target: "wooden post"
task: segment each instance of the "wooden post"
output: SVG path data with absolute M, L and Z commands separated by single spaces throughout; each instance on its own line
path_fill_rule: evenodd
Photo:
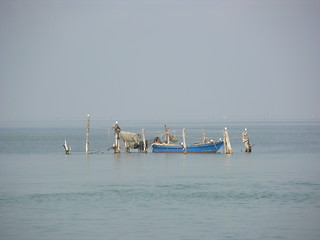
M 114 125 L 111 127 L 114 129 L 115 135 L 115 143 L 112 148 L 114 149 L 114 153 L 120 153 L 120 134 L 121 130 L 119 126 L 118 121 L 116 121 Z
M 164 126 L 165 130 L 165 142 L 168 144 L 170 144 L 170 130 L 169 129 L 166 125 Z
M 244 132 L 242 132 L 242 140 L 245 147 L 245 152 L 251 152 L 252 150 L 252 146 L 250 144 L 249 139 L 247 134 L 247 130 L 245 127 Z
M 130 153 L 130 149 L 129 145 L 127 141 L 124 141 L 125 147 L 125 151 L 128 153 Z
M 146 130 L 142 129 L 142 133 L 143 147 L 143 152 L 146 153 L 147 152 L 146 145 L 145 131 Z
M 187 129 L 183 128 L 182 135 L 183 139 L 183 143 L 184 153 L 187 153 L 186 144 L 186 137 L 185 130 Z
M 90 120 L 90 116 L 88 113 L 87 117 L 86 132 L 86 144 L 85 149 L 87 155 L 89 152 L 89 136 Z
M 225 154 L 230 154 L 234 153 L 232 151 L 232 149 L 228 133 L 227 127 L 226 126 L 224 132 L 223 130 L 224 136 L 224 146 Z
M 206 143 L 207 141 L 206 132 L 205 132 L 203 127 L 202 127 L 203 141 L 203 143 Z
M 226 153 L 226 136 L 225 132 L 227 128 L 227 127 L 224 128 L 226 129 L 222 131 L 223 135 L 224 147 L 223 145 L 224 149 L 224 153 Z
M 68 155 L 71 153 L 71 147 L 70 145 L 70 149 L 67 143 L 67 140 L 65 140 L 65 142 L 63 146 L 65 150 L 65 154 Z
M 120 153 L 120 140 L 119 133 L 115 133 L 115 142 L 114 149 L 114 153 Z

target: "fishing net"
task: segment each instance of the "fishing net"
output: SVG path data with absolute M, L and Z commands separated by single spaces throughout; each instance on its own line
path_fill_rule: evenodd
M 176 143 L 174 142 L 178 142 L 178 136 L 174 135 L 171 135 L 170 133 L 169 137 L 170 141 Z
M 140 134 L 136 133 L 127 132 L 121 131 L 119 134 L 120 139 L 124 140 L 124 141 L 128 142 L 128 143 L 131 148 L 130 143 L 133 146 L 132 144 L 137 143 L 135 144 L 139 144 L 140 138 Z

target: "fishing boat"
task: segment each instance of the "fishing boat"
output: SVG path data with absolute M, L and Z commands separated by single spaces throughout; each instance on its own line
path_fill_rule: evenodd
M 170 141 L 175 142 L 179 141 L 177 136 L 175 136 L 171 135 L 170 132 L 169 128 L 165 125 L 165 130 L 166 134 L 165 141 L 164 143 L 160 142 L 156 142 L 151 145 L 153 152 L 158 153 L 214 153 L 218 151 L 224 144 L 224 141 L 220 139 L 219 141 L 212 141 L 214 140 L 207 141 L 207 138 L 205 133 L 203 129 L 202 128 L 203 134 L 203 138 L 202 142 L 195 143 L 191 144 L 186 144 L 186 139 L 185 128 L 183 128 L 182 132 L 183 142 L 180 144 L 176 144 L 170 143 Z
M 204 143 L 197 143 L 189 145 L 179 144 L 156 143 L 153 143 L 152 146 L 153 152 L 158 153 L 214 153 L 218 151 L 224 144 L 225 143 L 221 140 L 217 141 L 212 141 Z

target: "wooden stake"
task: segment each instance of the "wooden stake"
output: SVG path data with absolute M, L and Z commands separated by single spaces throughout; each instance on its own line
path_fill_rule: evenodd
M 115 142 L 114 149 L 114 153 L 120 153 L 120 140 L 119 133 L 115 133 Z
M 127 141 L 124 141 L 125 147 L 125 151 L 128 153 L 130 153 L 130 149 L 129 145 Z
M 121 130 L 119 126 L 118 121 L 116 121 L 114 125 L 111 127 L 114 129 L 115 133 L 115 143 L 112 148 L 114 149 L 114 153 L 120 153 L 120 132 Z
M 170 144 L 170 130 L 169 129 L 166 125 L 164 126 L 165 130 L 165 142 L 168 144 Z
M 142 129 L 142 133 L 143 145 L 143 152 L 146 153 L 147 152 L 146 148 L 146 144 L 145 131 L 146 130 Z
M 250 144 L 249 139 L 247 134 L 247 130 L 246 127 L 244 132 L 242 132 L 242 140 L 244 144 L 245 148 L 245 152 L 251 152 L 252 150 L 252 146 Z
M 85 149 L 87 155 L 89 152 L 89 136 L 90 120 L 90 116 L 88 113 L 87 117 L 86 132 L 86 144 Z
M 206 132 L 205 132 L 203 127 L 202 127 L 203 141 L 203 143 L 206 143 L 207 141 Z
M 183 143 L 184 153 L 187 153 L 186 144 L 186 137 L 185 130 L 187 129 L 183 128 L 182 134 L 183 138 Z
M 65 150 L 65 154 L 68 155 L 71 153 L 71 147 L 70 145 L 70 149 L 67 143 L 67 140 L 65 140 L 65 142 L 63 146 Z
M 224 132 L 223 130 L 224 136 L 224 146 L 225 154 L 230 154 L 234 153 L 232 151 L 232 149 L 228 133 L 227 127 L 226 126 Z

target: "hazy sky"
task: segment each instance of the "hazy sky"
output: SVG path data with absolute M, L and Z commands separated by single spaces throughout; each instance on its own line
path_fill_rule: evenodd
M 187 120 L 238 119 L 277 118 L 309 119 L 320 118 L 320 1 L 270 0 L 262 1 L 256 0 L 236 1 L 222 0 L 162 0 L 119 1 L 111 0 L 0 0 L 0 121 L 31 120 L 83 120 L 88 112 L 95 119 L 108 119 Z

